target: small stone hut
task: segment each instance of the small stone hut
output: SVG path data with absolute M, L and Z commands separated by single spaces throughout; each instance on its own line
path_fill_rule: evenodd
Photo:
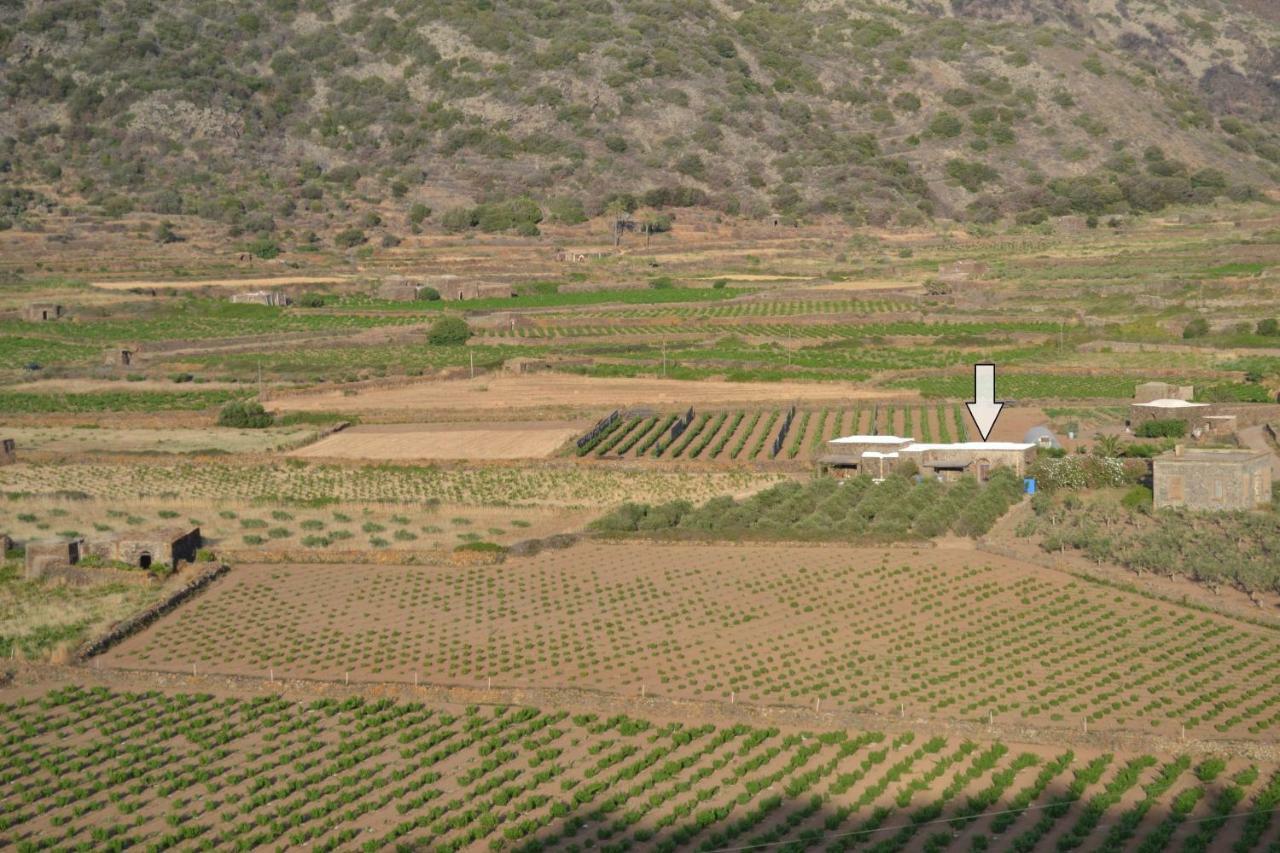
M 63 540 L 29 541 L 25 547 L 25 577 L 30 580 L 38 580 L 47 569 L 76 564 L 84 554 L 84 539 Z
M 1155 508 L 1184 508 L 1201 511 L 1251 510 L 1269 504 L 1272 496 L 1271 453 L 1242 449 L 1221 449 L 1185 448 L 1179 444 L 1172 452 L 1160 455 L 1153 460 L 1153 491 Z
M 22 318 L 31 322 L 42 322 L 55 320 L 63 316 L 64 312 L 63 306 L 53 303 L 30 303 L 22 309 Z
M 86 544 L 87 554 L 107 561 L 123 563 L 143 569 L 149 569 L 156 565 L 167 565 L 171 570 L 176 569 L 179 561 L 193 562 L 202 543 L 200 528 L 166 528 L 149 531 L 126 531 L 101 540 L 91 540 Z
M 57 567 L 75 565 L 85 558 L 92 557 L 106 562 L 126 564 L 147 571 L 158 565 L 166 565 L 171 570 L 176 569 L 180 561 L 193 562 L 202 543 L 200 528 L 168 528 L 150 531 L 128 531 L 93 540 L 77 539 L 27 543 L 26 552 L 26 578 L 37 580 L 48 570 Z

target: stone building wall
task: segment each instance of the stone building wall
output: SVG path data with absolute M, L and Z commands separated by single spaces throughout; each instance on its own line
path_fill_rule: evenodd
M 1250 510 L 1270 502 L 1272 493 L 1270 454 L 1245 451 L 1223 450 L 1193 450 L 1158 456 L 1153 462 L 1153 494 L 1155 508 L 1184 508 L 1203 511 Z

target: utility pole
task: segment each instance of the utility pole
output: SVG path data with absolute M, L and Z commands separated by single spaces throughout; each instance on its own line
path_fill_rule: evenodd
M 473 381 L 475 377 L 474 368 L 474 351 L 469 352 L 470 360 L 470 377 Z

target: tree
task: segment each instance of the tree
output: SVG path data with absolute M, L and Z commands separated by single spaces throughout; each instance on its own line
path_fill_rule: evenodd
M 1093 450 L 1094 454 L 1106 458 L 1115 458 L 1120 456 L 1121 452 L 1121 441 L 1119 436 L 1112 434 L 1096 434 Z
M 261 235 L 247 245 L 247 250 L 255 256 L 265 260 L 269 260 L 278 256 L 279 252 L 279 246 L 273 239 L 265 235 Z
M 267 412 L 259 402 L 234 400 L 225 405 L 219 413 L 218 425 L 228 427 L 258 429 L 271 426 L 274 421 L 274 416 Z
M 433 324 L 428 333 L 428 343 L 437 346 L 453 346 L 464 345 L 472 334 L 469 326 L 463 318 L 452 316 L 440 318 Z

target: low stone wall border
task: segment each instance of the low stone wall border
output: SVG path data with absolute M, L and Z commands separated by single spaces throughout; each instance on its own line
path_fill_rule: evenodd
M 81 662 L 105 652 L 115 645 L 142 630 L 183 603 L 199 594 L 213 582 L 231 570 L 225 563 L 204 571 L 160 601 L 110 627 L 104 634 L 86 641 L 75 652 L 74 661 Z

